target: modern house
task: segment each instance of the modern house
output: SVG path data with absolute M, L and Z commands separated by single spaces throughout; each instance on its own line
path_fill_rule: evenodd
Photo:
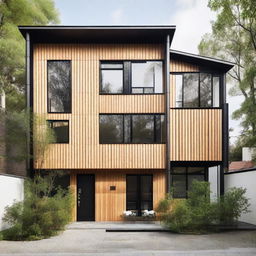
M 176 26 L 45 26 L 26 27 L 22 26 L 18 28 L 26 40 L 27 96 L 27 107 L 32 109 L 34 113 L 45 115 L 56 136 L 56 142 L 50 146 L 42 166 L 38 166 L 36 162 L 31 162 L 29 167 L 32 171 L 36 169 L 55 171 L 64 170 L 76 198 L 73 219 L 79 221 L 119 221 L 124 210 L 130 210 L 140 216 L 147 210 L 155 209 L 160 199 L 172 188 L 175 197 L 181 198 L 186 197 L 193 179 L 204 180 L 217 179 L 218 184 L 216 192 L 222 194 L 224 190 L 224 169 L 228 167 L 228 106 L 226 102 L 225 74 L 233 67 L 232 63 L 220 60 L 172 50 L 171 45 Z M 33 141 L 28 141 L 31 145 L 31 149 L 33 153 Z

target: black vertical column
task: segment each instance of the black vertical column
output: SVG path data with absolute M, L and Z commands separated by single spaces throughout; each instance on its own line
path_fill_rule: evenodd
M 226 86 L 225 75 L 223 75 L 222 83 L 221 84 L 223 89 L 222 90 L 222 163 L 220 167 L 220 195 L 223 195 L 225 190 L 224 178 L 224 174 L 225 170 L 227 170 L 229 166 L 229 110 L 228 103 L 226 103 Z
M 31 176 L 31 132 L 30 108 L 31 104 L 30 100 L 31 94 L 30 90 L 31 74 L 31 69 L 30 56 L 31 52 L 30 35 L 27 31 L 26 36 L 26 108 L 27 114 L 29 117 L 26 136 L 27 136 L 27 154 L 26 165 L 27 175 L 30 176 Z
M 170 193 L 170 146 L 170 99 L 170 35 L 167 35 L 166 40 L 165 59 L 165 74 L 166 76 L 165 81 L 165 85 L 166 107 L 166 187 L 167 185 L 166 189 L 167 193 Z

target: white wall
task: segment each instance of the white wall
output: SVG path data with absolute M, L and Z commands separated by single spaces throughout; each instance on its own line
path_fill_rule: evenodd
M 252 170 L 254 171 L 246 171 L 237 173 L 227 174 L 225 176 L 225 191 L 232 187 L 242 187 L 247 189 L 246 196 L 251 199 L 250 200 L 250 204 L 251 204 L 250 208 L 251 212 L 246 214 L 243 214 L 240 219 L 240 221 L 251 223 L 256 225 L 256 170 Z
M 24 180 L 23 178 L 7 175 L 1 175 L 0 173 L 0 230 L 2 230 L 8 228 L 8 225 L 2 221 L 2 218 L 4 214 L 5 208 L 7 206 L 12 205 L 12 204 L 15 200 L 18 201 L 22 201 L 24 197 Z
M 220 189 L 219 186 L 219 166 L 215 166 L 213 167 L 209 167 L 208 170 L 208 180 L 210 183 L 211 196 L 211 200 L 216 200 L 218 198 Z

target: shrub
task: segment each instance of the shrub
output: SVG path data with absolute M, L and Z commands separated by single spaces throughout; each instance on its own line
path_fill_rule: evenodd
M 216 230 L 219 224 L 228 224 L 232 223 L 239 218 L 242 213 L 248 212 L 249 200 L 245 197 L 246 189 L 238 188 L 232 188 L 222 197 L 216 202 L 210 202 L 210 186 L 209 182 L 202 182 L 194 180 L 190 191 L 188 194 L 188 199 L 174 199 L 169 195 L 160 201 L 156 210 L 160 219 L 164 225 L 173 231 L 178 232 L 203 232 L 209 230 Z
M 249 203 L 249 199 L 245 197 L 246 192 L 246 188 L 238 188 L 234 187 L 230 189 L 219 199 L 219 205 L 218 203 L 219 209 L 219 218 L 221 223 L 226 224 L 232 224 L 238 220 L 242 213 L 248 213 L 250 204 Z
M 11 228 L 2 231 L 3 239 L 10 240 L 35 240 L 45 238 L 54 235 L 59 231 L 64 229 L 65 225 L 70 222 L 71 218 L 72 200 L 72 196 L 69 190 L 64 190 L 60 188 L 53 188 L 54 175 L 51 174 L 43 177 L 36 175 L 34 179 L 25 181 L 25 197 L 23 202 L 14 203 L 12 206 L 6 208 L 6 211 L 3 220 L 11 225 Z

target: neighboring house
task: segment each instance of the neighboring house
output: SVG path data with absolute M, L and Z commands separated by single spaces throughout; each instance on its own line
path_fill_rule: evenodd
M 43 163 L 40 167 L 35 163 L 30 166 L 31 170 L 38 169 L 53 171 L 65 170 L 76 199 L 73 220 L 119 221 L 124 210 L 130 210 L 141 216 L 145 210 L 154 210 L 159 201 L 172 188 L 175 197 L 185 198 L 193 179 L 206 180 L 215 175 L 218 179 L 218 193 L 224 194 L 224 169 L 228 167 L 228 107 L 226 101 L 226 93 L 225 74 L 233 67 L 231 63 L 219 60 L 172 50 L 170 46 L 175 32 L 175 26 L 111 26 L 73 27 L 64 26 L 32 27 L 18 27 L 26 40 L 27 56 L 27 106 L 32 108 L 34 113 L 45 114 L 50 125 L 56 134 L 57 142 L 51 145 Z M 209 168 L 215 166 L 219 168 L 212 168 L 217 174 L 209 173 Z
M 250 169 L 255 167 L 255 165 L 253 161 L 252 160 L 254 156 L 255 150 L 255 148 L 243 147 L 242 150 L 242 161 L 234 161 L 229 164 L 229 172 L 245 170 Z

